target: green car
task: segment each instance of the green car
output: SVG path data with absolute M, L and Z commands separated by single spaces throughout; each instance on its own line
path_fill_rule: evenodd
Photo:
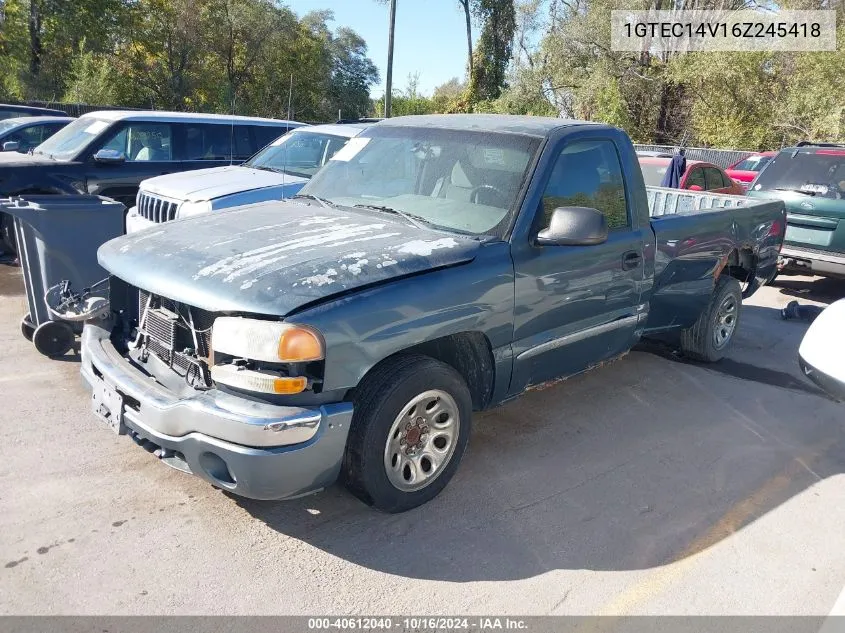
M 785 274 L 805 274 L 845 278 L 845 145 L 801 144 L 797 146 L 783 149 L 759 174 L 747 190 L 749 197 L 782 199 L 787 210 L 787 229 L 781 254 L 780 271 Z

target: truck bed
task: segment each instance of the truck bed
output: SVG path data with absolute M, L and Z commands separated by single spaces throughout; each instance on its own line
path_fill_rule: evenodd
M 651 224 L 655 235 L 654 282 L 646 331 L 654 332 L 690 326 L 705 307 L 712 293 L 713 285 L 720 271 L 726 266 L 739 266 L 750 271 L 743 295 L 748 297 L 774 276 L 785 224 L 785 210 L 781 201 L 765 201 L 737 196 L 652 187 L 647 187 Z

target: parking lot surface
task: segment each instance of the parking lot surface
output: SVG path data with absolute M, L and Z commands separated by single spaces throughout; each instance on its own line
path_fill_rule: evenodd
M 830 401 L 799 374 L 797 349 L 807 323 L 780 320 L 779 309 L 792 299 L 823 305 L 845 294 L 845 283 L 788 276 L 746 301 L 730 358 L 712 367 L 685 362 L 660 345 L 645 345 L 609 366 L 530 393 L 504 407 L 476 416 L 469 448 L 458 474 L 442 495 L 423 507 L 401 515 L 384 515 L 367 508 L 339 487 L 291 502 L 256 502 L 230 497 L 200 480 L 171 469 L 124 437 L 113 436 L 91 414 L 75 354 L 59 360 L 44 359 L 18 332 L 25 309 L 19 268 L 0 267 L 0 614 L 818 614 L 829 613 L 845 583 L 845 406 Z

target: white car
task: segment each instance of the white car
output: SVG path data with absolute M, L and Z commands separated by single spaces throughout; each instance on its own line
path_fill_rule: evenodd
M 845 401 L 845 298 L 831 304 L 817 316 L 807 331 L 799 347 L 799 362 L 804 374 L 831 396 L 840 401 Z
M 154 177 L 141 182 L 135 206 L 131 208 L 126 220 L 126 233 L 133 233 L 163 222 L 243 205 L 286 198 L 295 195 L 316 172 L 353 137 L 366 128 L 367 124 L 356 123 L 309 126 L 295 129 L 277 139 L 241 165 L 220 167 Z

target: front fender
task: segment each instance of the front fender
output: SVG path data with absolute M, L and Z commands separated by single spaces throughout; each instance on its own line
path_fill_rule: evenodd
M 509 350 L 513 332 L 514 274 L 508 243 L 496 242 L 482 246 L 473 261 L 385 283 L 343 296 L 290 316 L 289 321 L 314 326 L 325 336 L 326 352 L 324 391 L 343 390 L 354 388 L 371 368 L 387 357 L 424 342 L 462 332 L 480 332 L 488 338 L 497 361 L 510 362 Z

